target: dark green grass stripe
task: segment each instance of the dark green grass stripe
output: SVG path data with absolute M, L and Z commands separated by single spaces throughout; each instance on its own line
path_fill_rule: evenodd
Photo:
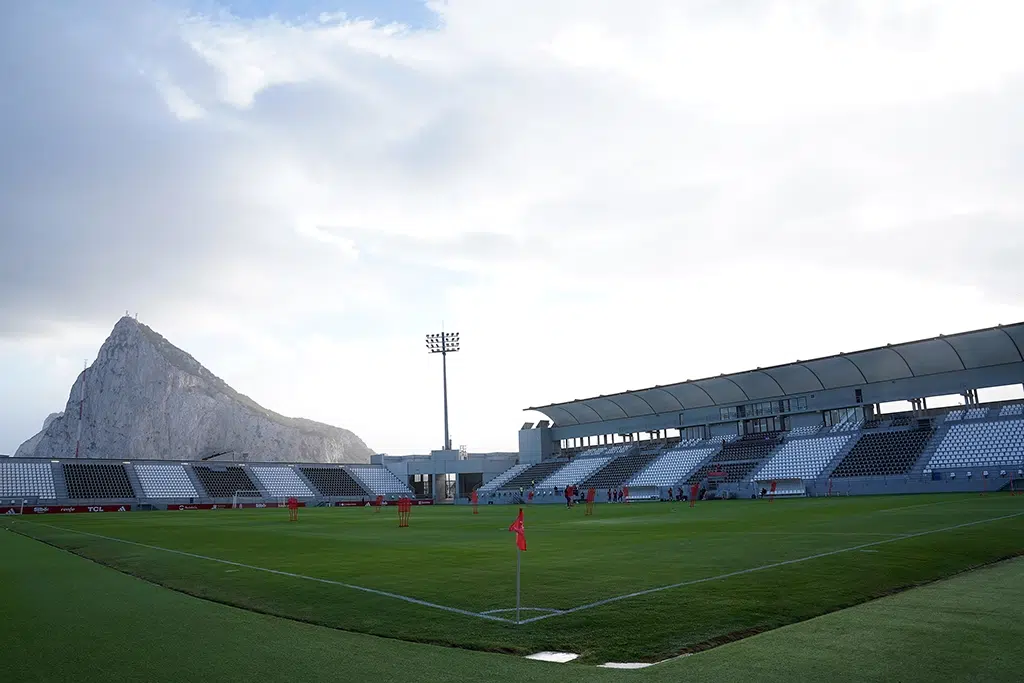
M 793 559 L 730 572 L 716 576 L 697 579 L 644 590 L 618 596 L 559 611 L 555 613 L 542 615 L 524 620 L 520 623 L 530 623 L 558 616 L 566 615 L 620 601 L 672 589 L 701 584 L 799 563 L 904 540 L 1003 520 L 1023 516 L 1022 512 L 920 532 L 902 535 L 898 537 L 866 543 L 846 548 L 829 551 L 801 558 Z
M 213 562 L 293 578 L 313 581 L 377 595 L 467 616 L 507 623 L 510 620 L 485 613 L 479 613 L 439 604 L 391 592 L 360 586 L 339 581 L 257 566 L 249 564 L 173 549 L 138 542 L 70 528 L 41 523 L 35 523 L 41 526 L 111 541 Z

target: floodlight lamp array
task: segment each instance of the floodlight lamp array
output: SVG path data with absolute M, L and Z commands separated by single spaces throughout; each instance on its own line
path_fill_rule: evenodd
M 426 335 L 426 346 L 429 353 L 447 353 L 459 351 L 460 346 L 459 333 L 452 333 L 445 332 L 441 333 L 431 334 Z

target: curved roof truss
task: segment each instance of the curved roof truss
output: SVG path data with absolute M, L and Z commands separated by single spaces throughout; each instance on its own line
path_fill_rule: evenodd
M 754 401 L 774 399 L 805 393 L 1024 362 L 1024 322 L 864 350 L 737 373 L 528 408 L 545 414 L 558 426 L 579 425 L 611 420 L 669 413 L 695 408 L 732 405 Z

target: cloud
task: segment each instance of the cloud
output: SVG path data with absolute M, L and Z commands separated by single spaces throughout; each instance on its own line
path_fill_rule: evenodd
M 1024 230 L 1023 164 L 1024 60 L 1016 33 L 1023 11 L 1015 2 L 826 1 L 817 3 L 706 1 L 579 2 L 430 2 L 413 12 L 397 3 L 374 17 L 365 4 L 316 2 L 291 15 L 266 2 L 192 5 L 146 0 L 93 3 L 50 0 L 10 7 L 0 29 L 0 88 L 11 96 L 0 115 L 5 160 L 0 173 L 0 368 L 36 363 L 41 387 L 30 402 L 39 419 L 0 418 L 0 451 L 14 449 L 68 390 L 77 364 L 53 361 L 94 347 L 126 307 L 270 408 L 349 426 L 379 450 L 422 451 L 439 442 L 437 370 L 421 353 L 420 336 L 444 324 L 461 330 L 467 343 L 451 366 L 453 430 L 474 449 L 513 447 L 522 406 L 663 382 L 1024 318 L 1019 268 Z M 32 348 L 42 342 L 65 351 L 41 356 Z

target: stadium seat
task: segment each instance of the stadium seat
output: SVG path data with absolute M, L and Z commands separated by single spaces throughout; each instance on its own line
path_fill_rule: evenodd
M 500 486 L 499 490 L 513 492 L 517 491 L 521 488 L 525 489 L 530 487 L 534 482 L 539 483 L 563 467 L 567 465 L 568 461 L 559 459 L 560 460 L 550 460 L 537 463 L 522 471 L 510 479 Z
M 1024 415 L 1024 404 L 1012 404 L 1008 405 L 1005 405 L 1000 409 L 999 416 L 1003 417 L 1020 416 Z
M 674 486 L 688 476 L 701 463 L 716 451 L 718 447 L 689 448 L 679 447 L 665 452 L 647 467 L 635 475 L 626 485 L 631 488 L 654 487 L 665 487 Z
M 70 498 L 86 500 L 91 499 L 123 499 L 136 497 L 134 491 L 123 464 L 95 463 L 63 463 L 62 468 Z
M 350 473 L 375 495 L 400 495 L 413 496 L 411 489 L 389 470 L 385 467 L 379 466 L 348 466 Z
M 597 470 L 612 460 L 612 456 L 600 456 L 598 457 L 577 458 L 542 481 L 537 484 L 537 488 L 562 488 L 566 486 L 578 484 Z
M 955 424 L 949 427 L 926 466 L 925 472 L 940 469 L 947 469 L 989 466 L 993 467 L 1016 466 L 1024 463 L 1024 420 L 1012 420 L 1008 420 L 962 423 Z
M 752 477 L 755 481 L 765 481 L 783 479 L 813 479 L 818 477 L 829 463 L 837 456 L 854 436 L 847 434 L 840 434 L 786 442 Z
M 787 438 L 793 439 L 796 438 L 810 437 L 816 434 L 822 429 L 823 425 L 813 425 L 797 427 L 790 430 L 787 434 Z
M 240 496 L 251 497 L 262 497 L 256 485 L 250 478 L 245 468 L 237 466 L 195 466 L 193 470 L 209 497 L 216 498 L 233 498 L 237 492 Z
M 486 483 L 477 490 L 481 493 L 491 493 L 501 488 L 506 483 L 514 478 L 521 473 L 528 469 L 532 465 L 529 463 L 515 465 L 497 476 Z
M 200 496 L 188 476 L 183 465 L 179 464 L 136 464 L 134 467 L 142 487 L 144 496 L 151 498 L 195 498 Z
M 249 468 L 269 494 L 273 497 L 294 497 L 298 498 L 311 497 L 315 495 L 296 472 L 291 467 L 283 466 L 259 465 L 253 465 Z
M 862 434 L 856 444 L 831 473 L 832 477 L 842 478 L 866 476 L 891 476 L 907 474 L 921 455 L 926 445 L 934 432 L 933 427 L 925 426 L 908 430 L 876 432 Z
M 50 462 L 0 462 L 0 498 L 7 497 L 36 497 L 49 500 L 56 498 L 52 469 Z
M 748 435 L 725 444 L 715 456 L 692 474 L 687 480 L 687 484 L 696 484 L 708 477 L 711 472 L 721 472 L 720 479 L 724 482 L 736 482 L 746 480 L 753 469 L 759 466 L 780 444 L 784 436 L 784 432 L 769 432 Z
M 613 459 L 608 464 L 580 482 L 581 489 L 592 487 L 599 489 L 616 488 L 628 481 L 637 473 L 658 457 L 659 449 L 653 450 L 642 450 Z
M 300 468 L 302 472 L 321 495 L 331 497 L 361 497 L 369 495 L 369 491 L 356 480 L 342 467 L 310 466 Z

